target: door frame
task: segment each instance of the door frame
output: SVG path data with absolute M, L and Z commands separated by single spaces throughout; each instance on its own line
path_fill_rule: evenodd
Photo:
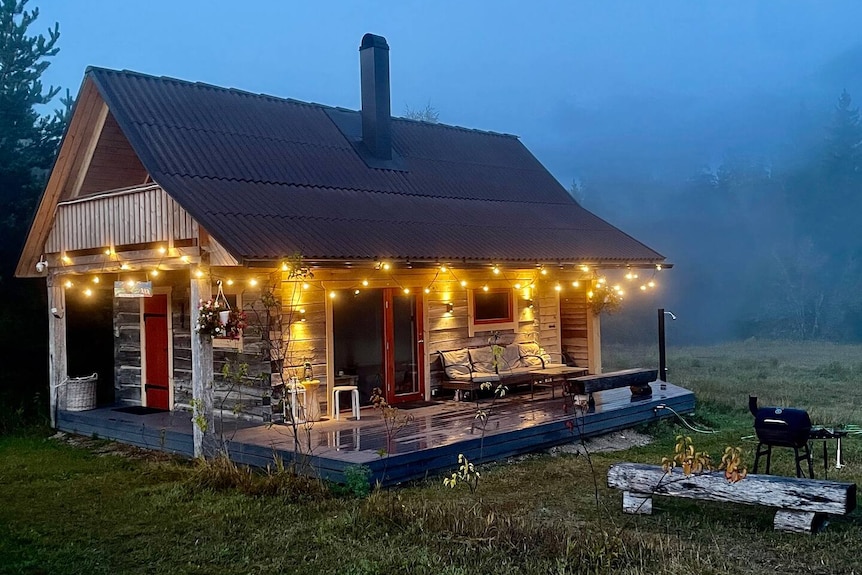
M 169 390 L 168 407 L 170 411 L 174 411 L 174 386 L 173 339 L 172 316 L 172 289 L 169 285 L 168 287 L 154 287 L 153 292 L 154 295 L 166 295 L 166 321 L 168 352 L 168 386 Z M 146 386 L 146 333 L 143 300 L 139 300 L 140 328 L 140 341 L 141 373 L 140 389 L 141 393 L 141 405 L 147 407 Z
M 396 398 L 395 391 L 394 324 L 394 312 L 393 299 L 402 295 L 401 289 L 391 288 L 383 288 L 384 308 L 384 345 L 385 395 L 387 403 L 394 405 L 403 402 L 422 400 L 426 399 L 425 359 L 424 300 L 423 293 L 420 289 L 407 295 L 413 298 L 415 310 L 413 340 L 416 361 L 423 364 L 417 365 L 418 391 Z

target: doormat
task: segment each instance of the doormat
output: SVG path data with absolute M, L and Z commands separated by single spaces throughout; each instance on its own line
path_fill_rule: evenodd
M 145 415 L 157 413 L 163 413 L 167 411 L 167 410 L 160 409 L 151 407 L 137 406 L 127 406 L 129 407 L 113 408 L 112 411 L 137 415 Z
M 441 402 L 431 401 L 411 401 L 413 402 L 408 402 L 396 404 L 392 406 L 403 410 L 407 410 L 437 405 Z

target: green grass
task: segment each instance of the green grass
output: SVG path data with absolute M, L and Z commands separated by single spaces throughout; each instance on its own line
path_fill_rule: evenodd
M 810 573 L 856 573 L 862 551 L 862 513 L 833 519 L 825 531 L 813 536 L 776 533 L 771 528 L 773 509 L 657 498 L 653 516 L 623 516 L 618 493 L 604 487 L 607 466 L 620 461 L 658 462 L 672 451 L 675 435 L 685 430 L 675 424 L 664 422 L 641 429 L 656 438 L 652 445 L 590 456 L 536 454 L 513 462 L 484 465 L 478 493 L 443 487 L 441 477 L 360 498 L 323 490 L 318 482 L 303 482 L 281 473 L 251 474 L 218 464 L 207 469 L 165 457 L 135 458 L 105 454 L 105 442 L 88 441 L 84 448 L 46 437 L 47 433 L 0 437 L 0 573 L 305 573 L 309 574 L 420 573 L 435 574 L 486 573 Z M 862 347 L 751 343 L 670 351 L 670 380 L 694 389 L 700 399 L 694 423 L 719 430 L 713 435 L 692 434 L 697 447 L 718 456 L 726 445 L 743 445 L 751 459 L 751 417 L 747 412 L 747 393 L 758 393 L 762 403 L 807 407 L 816 421 L 857 424 Z M 605 349 L 605 362 L 612 366 L 655 365 L 651 350 Z M 860 436 L 846 441 L 847 467 L 829 477 L 857 483 L 862 477 Z M 789 475 L 790 459 L 778 449 L 777 470 Z

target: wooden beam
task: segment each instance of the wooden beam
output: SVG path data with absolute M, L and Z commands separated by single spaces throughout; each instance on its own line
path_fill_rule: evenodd
M 47 277 L 49 352 L 49 399 L 51 426 L 55 428 L 57 423 L 58 395 L 59 386 L 63 384 L 67 376 L 66 324 L 65 305 L 65 291 L 57 276 L 52 274 Z
M 588 307 L 587 314 L 587 340 L 588 368 L 589 372 L 593 374 L 602 374 L 601 334 L 601 320 L 600 315 L 594 313 Z
M 90 137 L 80 162 L 80 167 L 77 172 L 70 196 L 75 199 L 79 194 L 82 185 L 86 176 L 91 161 L 102 132 L 108 113 L 108 105 L 103 101 L 92 126 L 92 129 L 86 137 Z
M 53 225 L 55 208 L 70 178 L 73 174 L 73 169 L 81 153 L 81 149 L 89 140 L 86 135 L 93 125 L 101 107 L 104 103 L 92 79 L 85 78 L 79 93 L 69 127 L 62 141 L 58 155 L 41 199 L 15 272 L 15 277 L 39 277 L 35 265 L 42 253 L 44 244 Z
M 211 458 L 216 454 L 218 447 L 215 431 L 215 423 L 213 414 L 214 400 L 213 369 L 213 353 L 212 338 L 207 335 L 201 335 L 195 328 L 198 324 L 199 315 L 198 302 L 202 300 L 206 301 L 212 297 L 211 281 L 208 274 L 201 278 L 190 277 L 190 295 L 191 355 L 193 411 L 193 441 L 195 457 Z

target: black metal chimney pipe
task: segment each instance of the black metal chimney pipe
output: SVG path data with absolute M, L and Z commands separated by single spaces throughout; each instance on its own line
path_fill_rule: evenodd
M 389 47 L 386 38 L 368 33 L 363 36 L 360 48 L 362 139 L 365 146 L 374 157 L 385 160 L 392 159 L 391 117 L 389 71 Z
M 659 380 L 666 382 L 667 380 L 666 352 L 665 335 L 665 308 L 658 308 L 658 333 L 659 355 Z

